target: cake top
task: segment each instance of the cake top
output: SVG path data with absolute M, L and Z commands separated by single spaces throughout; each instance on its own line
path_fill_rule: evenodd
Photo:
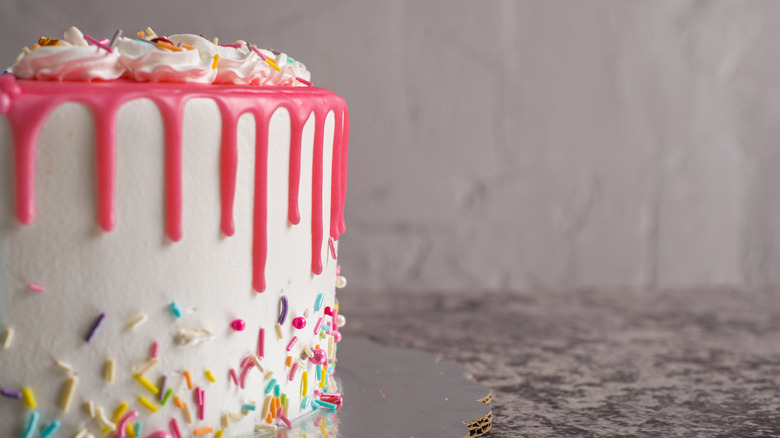
M 75 27 L 71 27 L 64 34 L 63 39 L 40 38 L 30 51 L 26 46 L 10 70 L 17 78 L 25 79 L 71 81 L 113 80 L 123 78 L 141 82 L 170 82 L 267 86 L 310 86 L 311 75 L 304 64 L 283 53 L 258 47 L 249 42 L 239 40 L 229 44 L 219 44 L 218 39 L 209 40 L 203 36 L 192 34 L 179 34 L 168 36 L 159 36 L 150 27 L 137 33 L 137 38 L 126 38 L 121 30 L 117 30 L 112 39 L 97 39 L 83 33 Z

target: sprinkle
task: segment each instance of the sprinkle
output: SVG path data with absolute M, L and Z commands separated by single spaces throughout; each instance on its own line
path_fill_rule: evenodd
M 2 345 L 4 350 L 5 349 L 9 349 L 12 343 L 14 332 L 14 331 L 11 327 L 6 328 L 6 329 Z
M 281 394 L 281 402 L 283 406 L 287 404 L 287 402 L 286 393 L 282 393 L 284 394 Z
M 192 432 L 194 436 L 204 435 L 213 432 L 213 428 L 209 427 L 205 427 L 197 429 L 196 429 Z
M 143 39 L 144 37 L 145 39 L 145 34 L 143 30 L 141 32 L 140 30 L 137 34 L 138 37 Z
M 267 416 L 270 408 L 271 401 L 273 397 L 271 395 L 267 395 L 264 401 L 262 410 L 261 414 L 261 418 Z
M 274 432 L 277 430 L 277 426 L 272 424 L 266 424 L 260 423 L 255 425 L 255 430 L 256 432 L 263 431 L 269 431 Z
M 191 390 L 193 389 L 193 386 L 190 374 L 191 373 L 187 370 L 186 370 L 182 373 L 185 378 L 187 382 L 188 389 Z
M 213 339 L 214 335 L 208 330 L 200 328 L 182 328 L 174 337 L 174 343 L 180 346 L 195 345 L 208 340 Z
M 182 409 L 183 407 L 183 403 L 179 397 L 178 396 L 174 396 L 174 403 L 177 408 Z
M 110 431 L 116 431 L 116 425 L 107 418 L 105 412 L 102 407 L 98 406 L 96 410 L 96 418 L 101 427 L 109 430 Z
M 167 404 L 173 393 L 173 388 L 168 388 L 160 404 L 163 406 L 164 406 Z
M 329 237 L 328 243 L 331 255 L 333 259 L 337 259 L 337 255 L 335 247 L 334 239 L 331 237 Z M 296 77 L 297 80 L 301 81 L 301 79 Z M 311 85 L 311 83 L 310 83 L 306 85 Z
M 266 417 L 266 422 L 269 424 L 271 424 L 273 421 L 272 413 L 270 412 L 269 412 Z
M 328 359 L 332 361 L 334 357 L 335 350 L 333 347 L 334 343 L 334 339 L 333 336 L 329 336 L 328 339 L 328 345 L 327 349 L 328 353 Z
M 293 337 L 288 344 L 286 348 L 286 349 L 288 352 L 292 350 L 293 347 L 296 343 L 298 339 L 298 337 L 297 336 L 293 336 Z
M 106 51 L 109 53 L 113 53 L 113 49 L 110 47 L 88 35 L 84 34 L 83 37 L 87 42 L 93 45 L 97 46 Z
M 334 410 L 338 407 L 334 404 L 329 402 L 327 402 L 320 400 L 313 400 L 312 403 L 321 407 L 328 408 Z
M 280 323 L 276 323 L 275 326 L 275 330 L 278 338 L 281 339 L 283 338 L 282 328 Z
M 218 45 L 218 37 L 214 37 L 212 41 L 212 42 L 214 45 Z
M 141 422 L 137 422 L 135 426 L 135 428 L 134 432 L 135 436 L 140 438 L 142 433 L 142 424 Z
M 111 358 L 106 361 L 104 369 L 104 377 L 107 382 L 111 383 L 114 381 L 115 375 L 115 363 L 114 359 L 111 359 Z
M 239 421 L 243 418 L 241 416 L 232 412 L 228 412 L 226 415 L 235 421 Z
M 284 324 L 288 313 L 288 300 L 286 296 L 282 296 L 280 300 L 280 313 L 278 321 L 279 324 Z
M 280 385 L 277 383 L 274 387 L 274 393 L 275 397 L 280 397 L 281 394 L 280 389 Z
M 22 390 L 23 399 L 26 405 L 31 409 L 35 409 L 36 405 L 37 405 L 35 399 L 34 395 L 32 391 L 29 387 L 24 387 Z
M 204 403 L 204 391 L 199 387 L 197 387 L 194 391 L 194 400 L 198 406 L 202 406 Z
M 9 390 L 7 389 L 0 389 L 0 395 L 1 395 L 7 398 L 14 399 L 20 399 L 23 397 L 21 392 Z
M 76 384 L 78 383 L 78 378 L 75 376 L 71 376 L 67 381 L 64 387 L 60 400 L 60 407 L 63 412 L 68 412 L 72 399 Z
M 115 48 L 117 43 L 119 39 L 122 35 L 123 33 L 122 29 L 117 29 L 111 40 L 109 45 L 112 49 Z
M 149 410 L 154 413 L 158 412 L 158 408 L 150 401 L 144 397 L 139 395 L 138 399 L 139 403 L 140 403 Z
M 229 426 L 229 417 L 227 414 L 223 414 L 221 417 L 221 426 L 224 428 L 228 428 Z
M 290 372 L 289 381 L 293 381 L 295 376 L 296 371 L 298 367 L 298 363 L 297 362 L 293 364 L 293 365 Z
M 270 379 L 273 375 L 273 371 L 271 370 L 270 370 L 266 372 L 264 376 L 264 380 L 266 380 Z
M 305 344 L 303 350 L 307 357 L 311 358 L 315 355 L 314 354 L 310 346 Z
M 342 314 L 338 314 L 337 321 L 337 327 L 339 328 L 344 327 L 346 323 L 346 319 Z
M 240 386 L 243 390 L 245 388 L 246 378 L 250 369 L 252 368 L 253 364 L 250 359 L 250 361 L 243 369 L 241 373 L 240 380 Z
M 181 43 L 181 46 L 186 49 L 189 50 L 194 50 L 194 46 L 187 44 Z
M 212 66 L 212 70 L 216 70 L 219 62 L 219 54 L 215 54 L 213 60 Z M 181 50 L 180 48 L 179 50 Z
M 286 366 L 289 367 L 291 366 L 292 362 L 292 356 L 287 356 L 285 363 Z
M 340 276 L 336 276 L 335 287 L 341 289 L 347 286 L 347 281 L 346 277 L 342 276 L 338 275 Z
M 294 328 L 298 329 L 298 330 L 302 329 L 306 326 L 306 322 L 305 318 L 298 316 L 300 317 L 294 317 L 292 323 Z
M 273 69 L 278 72 L 278 71 L 282 71 L 281 70 L 277 64 L 272 60 L 270 58 L 266 58 L 264 61 Z
M 252 404 L 243 404 L 242 406 L 242 410 L 249 411 L 254 411 L 256 410 L 256 406 Z
M 98 330 L 102 325 L 106 317 L 106 313 L 101 313 L 95 321 L 90 331 L 84 340 L 88 343 L 90 343 L 96 334 Z
M 177 422 L 174 418 L 171 418 L 170 425 L 170 429 L 175 438 L 182 438 L 181 435 Z
M 229 371 L 229 374 L 232 380 L 235 384 L 237 386 L 239 386 L 239 383 L 238 378 L 234 369 L 231 368 Z
M 322 339 L 325 339 L 326 337 L 325 333 L 324 332 L 320 332 L 322 333 L 319 333 L 319 337 Z
M 76 438 L 86 438 L 88 433 L 88 429 L 85 427 L 84 427 L 73 437 Z
M 150 37 L 157 37 L 157 34 L 149 27 L 148 26 L 145 30 L 147 35 Z
M 226 44 L 219 44 L 220 47 L 224 47 L 237 48 L 235 49 L 243 47 L 245 45 L 242 43 L 230 43 Z
M 189 405 L 185 402 L 183 402 L 182 413 L 186 422 L 190 425 L 193 421 L 190 409 L 189 410 Z
M 126 402 L 121 402 L 117 407 L 113 414 L 113 419 L 118 421 L 126 411 L 129 406 Z
M 146 373 L 160 363 L 160 359 L 156 358 L 151 358 L 139 368 L 136 369 L 135 374 L 142 375 Z
M 45 291 L 45 289 L 43 285 L 36 283 L 29 283 L 27 286 L 28 290 L 41 293 Z
M 55 365 L 62 369 L 64 371 L 68 373 L 72 372 L 73 371 L 73 367 L 69 364 L 59 359 L 54 359 Z
M 23 50 L 24 54 L 28 54 L 30 53 L 30 49 L 29 48 L 25 46 L 22 50 Z
M 247 43 L 256 54 L 264 61 L 266 60 L 266 56 L 262 54 L 262 53 L 257 47 L 252 44 Z
M 265 336 L 264 335 L 265 333 L 264 328 L 260 328 L 259 331 L 258 341 L 257 346 L 257 356 L 261 358 L 264 357 L 264 340 Z
M 250 357 L 255 366 L 258 368 L 261 373 L 264 373 L 264 368 L 260 362 L 261 358 L 254 354 L 251 354 Z
M 231 322 L 231 328 L 235 331 L 242 331 L 244 330 L 246 325 L 244 321 L 241 319 L 236 319 Z
M 31 438 L 36 430 L 38 423 L 40 415 L 37 411 L 32 411 L 29 417 L 22 434 L 22 438 Z
M 183 51 L 183 49 L 172 44 L 164 41 L 160 39 L 159 38 L 156 42 L 157 47 L 167 49 L 172 51 L 179 52 Z
M 124 438 L 125 434 L 125 430 L 127 429 L 130 422 L 135 419 L 139 416 L 138 412 L 133 410 L 124 415 L 119 422 L 117 426 L 118 431 L 115 438 Z M 155 409 L 153 412 L 156 412 L 156 407 L 152 405 Z
M 324 317 L 320 317 L 317 322 L 314 329 L 314 334 L 318 334 L 322 326 L 324 321 Z
M 207 369 L 206 369 L 204 373 L 207 379 L 212 383 L 216 381 L 216 380 L 211 371 Z
M 134 374 L 134 378 L 143 386 L 149 391 L 153 394 L 156 395 L 159 393 L 159 389 L 143 376 L 139 374 Z
M 157 358 L 158 354 L 159 345 L 157 341 L 156 341 L 152 343 L 150 350 L 150 358 L 155 359 Z
M 304 396 L 301 403 L 301 409 L 306 409 L 308 406 L 310 402 L 310 397 L 308 396 Z
M 162 375 L 158 380 L 158 385 L 157 385 L 159 390 L 158 397 L 158 401 L 162 402 L 165 396 L 165 389 L 167 380 L 167 376 L 166 375 Z
M 265 394 L 269 394 L 273 389 L 275 384 L 277 383 L 276 379 L 271 379 L 265 389 Z
M 324 298 L 324 293 L 319 293 L 316 298 L 315 300 L 314 309 L 315 311 L 319 311 L 322 307 L 323 302 Z
M 279 418 L 288 426 L 286 427 L 292 427 L 292 424 L 288 418 L 282 414 L 279 414 Z
M 308 373 L 307 371 L 303 371 L 301 383 L 301 396 L 306 396 L 307 392 L 308 378 Z
M 94 402 L 91 400 L 86 400 L 84 403 L 84 407 L 86 412 L 91 418 L 95 418 L 96 413 L 95 410 Z
M 224 433 L 223 430 L 220 430 L 215 433 L 214 438 L 222 438 Z
M 169 306 L 170 309 L 175 318 L 181 318 L 182 314 L 180 309 L 178 305 L 175 301 L 172 301 Z

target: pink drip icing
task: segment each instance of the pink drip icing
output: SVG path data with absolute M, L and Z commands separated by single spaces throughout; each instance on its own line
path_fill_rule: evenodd
M 15 159 L 17 218 L 23 225 L 32 223 L 35 216 L 35 158 L 38 133 L 48 114 L 65 101 L 83 103 L 92 110 L 95 120 L 96 137 L 97 223 L 106 233 L 115 227 L 115 147 L 116 113 L 123 103 L 134 99 L 147 98 L 153 100 L 160 110 L 165 128 L 165 232 L 172 242 L 182 239 L 182 131 L 183 109 L 188 99 L 199 97 L 210 98 L 217 102 L 222 116 L 222 143 L 220 157 L 221 230 L 224 235 L 231 236 L 235 233 L 233 213 L 238 157 L 236 142 L 237 121 L 242 113 L 252 113 L 256 122 L 256 151 L 253 241 L 253 288 L 259 292 L 265 291 L 265 267 L 267 255 L 267 169 L 268 129 L 271 116 L 278 107 L 286 107 L 291 116 L 291 132 L 288 218 L 291 225 L 300 223 L 298 204 L 302 131 L 309 116 L 315 114 L 315 132 L 312 187 L 312 273 L 322 273 L 321 249 L 323 242 L 322 205 L 324 120 L 329 111 L 334 110 L 336 123 L 334 139 L 329 236 L 336 240 L 345 231 L 343 211 L 346 190 L 349 119 L 346 105 L 342 98 L 327 90 L 314 87 L 203 86 L 171 83 L 143 83 L 121 80 L 96 83 L 17 80 L 11 75 L 3 75 L 0 80 L 0 111 L 5 113 L 13 129 Z

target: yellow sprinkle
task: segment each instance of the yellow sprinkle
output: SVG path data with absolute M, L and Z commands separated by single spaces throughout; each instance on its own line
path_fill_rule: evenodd
M 325 387 L 325 383 L 326 377 L 327 367 L 322 367 L 321 372 L 321 374 L 319 386 L 320 388 L 324 388 Z
M 221 418 L 221 426 L 224 428 L 228 428 L 229 426 L 229 418 L 227 414 L 223 414 Z
M 8 327 L 5 332 L 4 336 L 3 343 L 2 342 L 3 349 L 9 349 L 12 343 L 14 332 L 12 328 Z
M 266 417 L 269 412 L 270 408 L 271 401 L 273 397 L 271 395 L 267 395 L 264 401 L 262 411 L 261 418 Z
M 147 321 L 148 317 L 145 313 L 140 313 L 136 315 L 129 321 L 128 320 L 127 327 L 128 329 L 132 329 L 142 324 Z
M 337 312 L 339 309 L 339 304 L 334 304 L 334 307 Z
M 266 57 L 265 61 L 270 67 L 276 71 L 280 71 L 281 70 L 279 66 L 273 61 L 270 58 Z
M 189 406 L 186 402 L 183 402 L 182 413 L 185 420 L 190 425 L 193 421 Z
M 275 325 L 275 330 L 277 335 L 279 339 L 282 339 L 283 337 L 282 329 L 281 324 L 277 323 Z
M 104 371 L 104 377 L 107 382 L 112 383 L 114 382 L 115 374 L 115 363 L 114 359 L 108 359 L 105 364 Z
M 220 430 L 215 433 L 214 438 L 222 438 L 223 434 L 223 430 Z
M 45 38 L 47 37 L 43 37 L 39 38 L 38 43 L 41 46 L 59 46 L 59 40 L 55 39 Z
M 23 395 L 23 399 L 26 405 L 31 409 L 35 409 L 36 405 L 37 406 L 34 395 L 32 391 L 29 387 L 24 387 L 22 391 Z
M 204 373 L 207 379 L 212 383 L 216 381 L 216 380 L 211 371 L 207 369 L 206 369 Z
M 134 376 L 137 381 L 148 390 L 153 394 L 156 395 L 159 393 L 159 389 L 154 385 L 147 379 L 141 375 L 139 374 L 135 374 Z
M 123 402 L 118 405 L 118 406 L 114 412 L 113 417 L 114 420 L 120 420 L 122 416 L 125 412 L 128 407 L 129 407 L 127 403 Z
M 192 390 L 193 388 L 192 380 L 191 379 L 190 373 L 188 370 L 184 370 L 186 371 L 183 371 L 183 375 L 187 381 L 188 389 Z
M 219 59 L 219 54 L 216 54 L 213 59 L 212 68 L 214 70 L 216 70 L 218 65 Z
M 307 371 L 303 371 L 301 383 L 301 396 L 303 397 L 307 395 L 308 374 L 308 372 Z
M 140 403 L 152 412 L 154 413 L 158 412 L 158 408 L 150 401 L 144 397 L 139 395 L 138 399 L 139 403 Z
M 126 434 L 127 434 L 129 438 L 134 438 L 136 437 L 134 428 L 132 427 L 130 423 L 127 423 L 126 426 Z
M 67 412 L 70 406 L 78 379 L 76 376 L 71 376 L 66 383 L 63 390 L 60 400 L 60 407 L 62 411 Z

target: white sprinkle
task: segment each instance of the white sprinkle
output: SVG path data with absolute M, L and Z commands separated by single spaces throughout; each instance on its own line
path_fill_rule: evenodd
M 67 412 L 69 409 L 78 380 L 77 376 L 72 376 L 66 383 L 60 401 L 60 407 L 63 412 Z
M 160 359 L 158 358 L 151 358 L 153 359 L 149 359 L 146 363 L 139 367 L 133 372 L 136 374 L 142 375 L 144 374 L 160 363 Z
M 115 376 L 115 363 L 114 359 L 108 359 L 105 364 L 104 375 L 106 381 L 110 383 L 113 383 Z
M 230 412 L 226 414 L 229 418 L 235 421 L 239 421 L 243 418 L 240 415 L 232 412 Z
M 310 346 L 308 345 L 304 345 L 303 349 L 305 353 L 308 358 L 312 358 L 314 355 L 312 350 Z
M 189 408 L 189 404 L 185 401 L 184 403 L 183 401 L 182 413 L 185 420 L 190 425 L 193 421 L 190 409 Z
M 221 418 L 221 424 L 223 429 L 225 429 L 229 427 L 229 418 L 227 414 L 223 414 Z
M 148 320 L 148 316 L 147 315 L 143 313 L 139 313 L 128 321 L 127 326 L 128 329 L 132 329 L 142 324 Z
M 283 337 L 282 328 L 280 323 L 276 323 L 275 326 L 275 330 L 277 335 L 279 339 L 282 339 Z
M 94 402 L 91 400 L 86 400 L 84 403 L 84 407 L 86 412 L 91 418 L 95 418 L 96 413 L 95 410 Z
M 332 361 L 334 359 L 334 355 L 335 351 L 333 347 L 334 343 L 334 339 L 332 335 L 331 335 L 329 336 L 328 337 L 328 347 L 327 345 L 328 352 L 327 350 L 328 359 Z
M 269 370 L 264 376 L 265 381 L 266 380 L 269 380 L 273 375 L 273 371 Z
M 255 425 L 255 430 L 256 432 L 263 431 L 275 431 L 277 430 L 277 426 L 273 424 L 272 424 L 259 423 Z
M 196 345 L 202 342 L 212 339 L 215 336 L 211 332 L 205 329 L 183 328 L 174 337 L 174 343 L 180 346 Z
M 54 359 L 55 364 L 60 368 L 65 371 L 65 372 L 70 373 L 73 371 L 73 367 L 69 364 L 59 359 Z
M 260 360 L 256 354 L 252 353 L 250 356 L 256 367 L 259 369 L 260 373 L 264 373 L 264 369 L 261 363 L 260 364 Z
M 2 342 L 3 349 L 9 349 L 12 343 L 14 332 L 13 328 L 8 327 L 5 332 L 3 343 Z
M 97 413 L 96 418 L 97 421 L 102 428 L 106 428 L 113 432 L 116 430 L 116 425 L 108 419 L 103 408 L 99 406 L 96 410 Z
M 85 438 L 88 432 L 86 428 L 82 428 L 74 437 L 75 438 Z

